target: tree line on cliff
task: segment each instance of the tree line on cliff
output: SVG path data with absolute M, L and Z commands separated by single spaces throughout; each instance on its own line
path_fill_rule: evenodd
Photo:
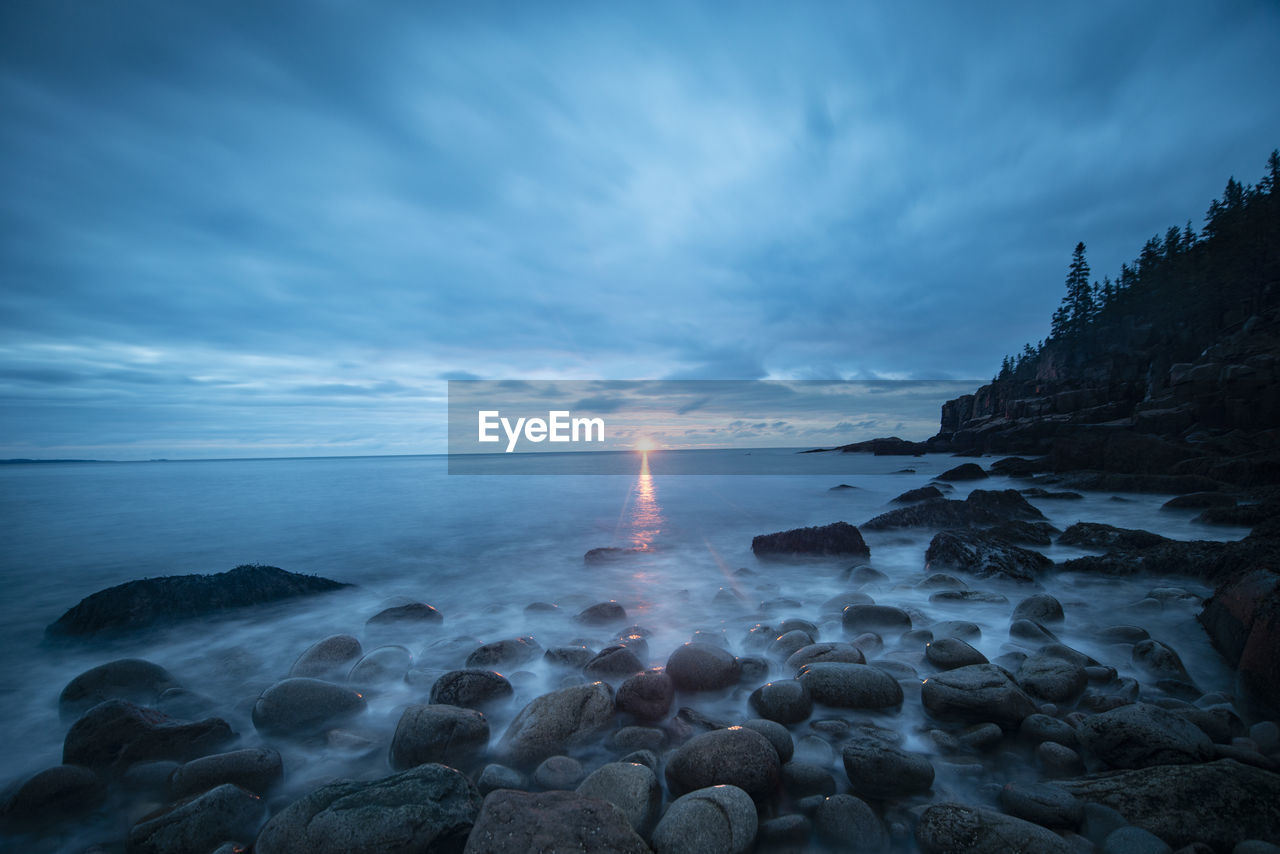
M 1280 150 L 1272 150 L 1262 179 L 1250 186 L 1230 177 L 1221 198 L 1211 201 L 1199 233 L 1188 222 L 1149 238 L 1136 259 L 1122 265 L 1117 277 L 1092 281 L 1084 242 L 1076 244 L 1066 280 L 1066 292 L 1052 317 L 1049 337 L 1035 345 L 1027 343 L 1019 354 L 1005 357 L 994 381 L 1027 381 L 1043 378 L 1048 363 L 1059 377 L 1120 349 L 1162 349 L 1170 362 L 1190 360 L 1236 324 L 1275 307 L 1280 296 Z

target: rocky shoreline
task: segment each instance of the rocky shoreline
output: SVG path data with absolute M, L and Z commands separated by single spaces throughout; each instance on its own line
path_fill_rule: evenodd
M 251 701 L 251 727 L 236 733 L 211 702 L 156 663 L 131 658 L 105 662 L 73 679 L 62 691 L 63 762 L 11 787 L 3 822 L 12 843 L 37 851 L 84 832 L 99 844 L 71 850 L 148 852 L 425 851 L 1007 851 L 1267 851 L 1280 842 L 1280 729 L 1277 725 L 1275 526 L 1262 517 L 1241 542 L 1180 541 L 1091 521 L 1055 530 L 1036 503 L 1074 500 L 1060 476 L 1035 477 L 1036 461 L 1005 460 L 985 468 L 968 463 L 901 497 L 888 512 L 857 525 L 841 524 L 757 536 L 756 551 L 771 561 L 804 559 L 808 572 L 842 579 L 845 591 L 815 609 L 778 597 L 721 626 L 688 626 L 689 641 L 672 649 L 652 648 L 644 619 L 611 600 L 568 612 L 551 603 L 529 602 L 526 609 L 561 627 L 551 635 L 506 637 L 484 643 L 448 634 L 449 617 L 425 603 L 400 604 L 369 615 L 364 643 L 352 634 L 315 638 L 286 675 Z M 1044 583 L 1061 574 L 1152 579 L 1147 595 L 1118 609 L 1116 623 L 1088 630 L 1107 655 L 1080 651 L 1082 604 L 1045 593 Z M 1201 689 L 1182 661 L 1179 637 L 1156 637 L 1133 614 L 1197 618 L 1241 679 L 1236 692 Z M 934 532 L 915 576 L 887 578 L 861 532 L 885 538 L 907 528 Z M 316 753 L 358 756 L 355 777 L 296 793 L 286 783 L 298 745 Z M 421 698 L 401 708 L 393 732 L 382 737 L 361 726 L 372 698 L 406 680 Z M 948 498 L 950 484 L 1015 469 L 1028 476 L 1024 490 L 973 490 L 962 500 Z M 1206 515 L 1235 520 L 1266 516 L 1267 500 L 1238 503 L 1203 498 Z M 415 671 L 407 645 L 427 640 L 447 667 Z M 716 597 L 737 602 L 757 581 L 755 570 L 741 569 Z M 528 667 L 556 672 L 559 686 L 530 696 Z M 1008 634 L 985 631 L 965 611 L 1004 615 Z M 1088 554 L 1056 563 L 1039 550 L 1055 542 Z M 1217 585 L 1206 603 L 1190 587 Z

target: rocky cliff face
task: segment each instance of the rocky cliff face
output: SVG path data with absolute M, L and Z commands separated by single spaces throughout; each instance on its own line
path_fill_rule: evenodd
M 1102 349 L 1105 354 L 1085 362 L 1075 361 L 1059 346 L 1047 345 L 1039 360 L 1034 380 L 994 382 L 942 405 L 940 432 L 928 443 L 933 450 L 1052 455 L 1062 468 L 1097 468 L 1118 471 L 1167 473 L 1196 459 L 1261 455 L 1270 459 L 1280 445 L 1280 309 L 1272 309 L 1229 326 L 1215 342 L 1186 361 L 1175 361 L 1179 348 L 1164 335 L 1136 327 Z M 1129 459 L 1075 458 L 1071 445 L 1124 445 Z M 1240 473 L 1224 479 L 1240 481 Z

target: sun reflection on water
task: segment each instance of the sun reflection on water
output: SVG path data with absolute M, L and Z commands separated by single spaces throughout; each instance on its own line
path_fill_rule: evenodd
M 632 493 L 630 524 L 631 547 L 639 551 L 647 551 L 652 548 L 655 540 L 660 533 L 664 522 L 657 500 L 654 482 L 649 465 L 649 455 L 646 450 L 641 456 L 641 468 Z

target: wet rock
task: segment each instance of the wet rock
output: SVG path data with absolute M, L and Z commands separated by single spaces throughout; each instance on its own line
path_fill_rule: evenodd
M 488 746 L 490 734 L 489 724 L 483 714 L 475 710 L 449 705 L 411 705 L 402 713 L 392 739 L 388 759 L 393 770 L 403 770 L 427 763 L 438 763 L 465 769 L 482 759 Z
M 798 761 L 789 761 L 782 767 L 782 781 L 784 789 L 791 798 L 797 799 L 811 795 L 829 796 L 835 794 L 837 788 L 835 778 L 824 766 Z
M 226 611 L 346 588 L 350 585 L 315 576 L 293 573 L 274 567 L 244 565 L 220 574 L 172 576 L 132 581 L 94 593 L 66 612 L 45 631 L 50 637 L 71 637 L 131 631 L 154 625 L 169 623 Z
M 254 845 L 255 854 L 290 854 L 304 850 L 313 854 L 348 854 L 359 851 L 405 854 L 436 850 L 458 850 L 471 830 L 481 806 L 481 797 L 475 786 L 457 770 L 439 764 L 427 764 L 371 782 L 339 781 L 319 788 L 277 813 L 263 828 Z
M 945 573 L 930 573 L 930 575 L 916 585 L 919 589 L 956 589 L 958 590 L 967 589 L 968 585 L 956 576 Z
M 252 839 L 266 816 L 266 806 L 260 797 L 235 785 L 225 783 L 193 799 L 144 818 L 129 830 L 128 849 L 131 854 L 184 854 L 211 851 L 227 839 Z
M 612 724 L 614 711 L 613 690 L 605 683 L 597 682 L 587 685 L 571 686 L 545 694 L 533 700 L 514 719 L 498 744 L 498 751 L 509 763 L 518 767 L 533 766 L 550 756 L 569 753 L 575 748 L 592 740 Z
M 670 790 L 677 795 L 721 784 L 736 786 L 758 801 L 771 797 L 779 787 L 782 764 L 776 750 L 767 738 L 754 730 L 738 727 L 699 734 L 680 748 L 667 761 L 665 774 Z
M 1237 671 L 1240 685 L 1247 696 L 1258 698 L 1266 706 L 1280 710 L 1280 655 L 1275 654 L 1280 645 L 1280 574 L 1264 569 L 1242 572 L 1219 585 L 1198 618 L 1208 634 L 1214 646 Z
M 738 659 L 741 673 L 740 682 L 747 684 L 755 684 L 768 677 L 771 670 L 768 660 L 760 657 L 743 656 Z
M 863 738 L 845 745 L 841 757 L 853 791 L 858 796 L 876 799 L 899 798 L 927 791 L 932 785 L 934 778 L 934 768 L 926 755 L 907 751 L 873 738 Z
M 1107 836 L 1100 849 L 1100 854 L 1172 854 L 1173 849 L 1166 844 L 1159 838 L 1141 828 L 1130 826 L 1117 829 Z
M 926 659 L 932 664 L 942 670 L 949 670 L 971 665 L 988 663 L 986 656 L 966 642 L 960 639 L 952 637 L 946 637 L 934 641 L 926 646 L 925 653 Z
M 941 529 L 954 529 L 988 527 L 1012 520 L 1038 521 L 1044 519 L 1043 514 L 1014 490 L 992 491 L 974 489 L 964 501 L 941 498 L 929 499 L 919 503 L 889 511 L 861 525 L 864 530 L 889 530 L 899 528 L 926 527 Z
M 975 724 L 967 728 L 958 736 L 959 743 L 974 751 L 984 752 L 992 750 L 1003 743 L 1004 734 L 1002 729 L 994 723 Z
M 890 501 L 890 503 L 903 504 L 913 503 L 936 498 L 943 498 L 944 494 L 935 486 L 931 485 L 926 486 L 906 491 Z
M 663 794 L 661 785 L 654 771 L 645 765 L 631 762 L 614 762 L 605 764 L 593 772 L 579 784 L 576 791 L 584 796 L 608 801 L 621 811 L 632 828 L 643 837 L 647 837 L 656 824 L 661 812 Z
M 622 753 L 640 750 L 660 750 L 667 742 L 667 733 L 661 728 L 638 726 L 624 726 L 612 733 L 607 740 L 607 744 L 612 750 Z
M 1037 711 L 1036 703 L 1022 691 L 1002 668 L 991 664 L 980 664 L 958 668 L 931 677 L 924 682 L 922 688 L 922 702 L 929 713 L 938 719 L 972 723 L 993 722 L 1006 731 L 1017 728 L 1023 719 Z
M 804 666 L 797 675 L 797 681 L 809 690 L 810 695 L 815 702 L 842 708 L 857 709 L 880 709 L 898 706 L 904 701 L 903 690 L 897 681 L 879 669 L 868 665 L 838 662 L 821 662 Z
M 1018 731 L 1021 738 L 1036 744 L 1047 741 L 1053 741 L 1069 747 L 1076 745 L 1078 740 L 1075 728 L 1065 721 L 1040 713 L 1027 716 L 1022 722 Z
M 798 723 L 808 719 L 813 711 L 813 699 L 809 690 L 802 682 L 795 680 L 778 680 L 761 685 L 749 696 L 749 703 L 752 710 L 763 718 L 787 725 Z
M 724 690 L 737 684 L 740 677 L 740 665 L 731 653 L 718 646 L 702 643 L 686 643 L 675 650 L 666 662 L 666 672 L 677 689 L 691 692 Z
M 352 668 L 346 680 L 351 684 L 358 686 L 375 686 L 383 683 L 400 681 L 404 679 L 413 662 L 411 653 L 407 648 L 397 645 L 386 645 L 374 649 L 360 659 Z
M 1012 621 L 1009 629 L 1009 637 L 1033 644 L 1043 644 L 1055 642 L 1059 639 L 1056 635 L 1038 622 L 1029 619 L 1021 618 Z
M 1015 608 L 1012 615 L 1013 619 L 1028 619 L 1043 624 L 1064 622 L 1064 613 L 1061 603 L 1053 596 L 1046 594 L 1034 594 L 1022 600 Z
M 1083 801 L 1103 805 L 1117 811 L 1129 822 L 1154 834 L 1172 846 L 1185 846 L 1197 842 L 1208 843 L 1214 850 L 1227 851 L 1246 839 L 1274 839 L 1280 837 L 1280 775 L 1227 760 L 1220 760 L 1206 764 L 1168 765 L 1062 781 L 1059 785 Z
M 944 530 L 935 535 L 925 552 L 926 570 L 933 571 L 944 569 L 964 571 L 980 578 L 1000 578 L 1023 582 L 1033 581 L 1053 566 L 1052 560 L 1039 553 L 1016 545 L 1002 537 L 984 532 L 964 530 Z
M 873 632 L 879 635 L 904 633 L 912 628 L 911 618 L 903 609 L 891 606 L 877 605 L 850 605 L 843 610 L 842 625 L 846 635 L 857 635 L 864 632 Z
M 71 718 L 106 700 L 119 699 L 145 706 L 153 705 L 163 692 L 177 685 L 177 680 L 163 667 L 142 659 L 120 659 L 91 668 L 72 679 L 64 688 L 59 697 L 59 711 L 64 719 Z
M 1123 625 L 1114 625 L 1098 630 L 1095 636 L 1098 640 L 1107 643 L 1135 644 L 1150 637 L 1146 629 L 1137 626 Z
M 6 821 L 21 824 L 45 822 L 80 815 L 98 806 L 106 797 L 107 789 L 103 781 L 91 770 L 81 766 L 64 764 L 45 769 L 25 781 L 7 801 L 0 813 Z
M 995 592 L 972 590 L 942 590 L 931 595 L 929 601 L 934 604 L 941 603 L 977 603 L 1003 605 L 1008 603 L 1008 598 Z
M 1142 530 L 1120 528 L 1102 523 L 1080 522 L 1069 526 L 1058 539 L 1059 544 L 1083 548 L 1109 551 L 1118 550 L 1141 550 L 1168 543 L 1167 538 Z
M 1146 674 L 1161 679 L 1174 679 L 1189 683 L 1191 679 L 1176 651 L 1167 645 L 1157 641 L 1148 639 L 1137 642 L 1132 651 L 1133 663 Z
M 489 764 L 484 767 L 476 782 L 478 791 L 482 795 L 486 795 L 490 792 L 499 789 L 523 789 L 526 784 L 524 775 L 514 769 L 498 764 Z
M 441 676 L 432 686 L 429 697 L 430 705 L 447 705 L 483 711 L 504 705 L 514 696 L 514 690 L 510 682 L 503 676 L 495 671 L 476 668 L 450 671 Z
M 548 648 L 544 653 L 544 659 L 554 666 L 572 669 L 580 669 L 595 656 L 594 651 L 587 646 L 564 646 Z
M 663 670 L 649 670 L 634 675 L 625 680 L 618 688 L 615 703 L 618 712 L 632 715 L 639 720 L 656 721 L 665 718 L 670 711 L 674 698 L 675 687 L 670 677 Z
M 223 784 L 232 784 L 260 796 L 264 795 L 283 780 L 283 764 L 279 752 L 268 748 L 250 748 L 203 757 L 184 764 L 175 770 L 169 780 L 169 791 L 172 798 L 179 799 L 206 791 Z
M 254 704 L 252 716 L 255 727 L 265 735 L 304 736 L 327 729 L 351 719 L 364 711 L 367 704 L 360 693 L 347 687 L 311 678 L 293 677 L 277 683 L 266 690 Z
M 986 479 L 990 476 L 977 463 L 964 463 L 938 475 L 937 479 L 948 482 L 967 481 Z
M 814 636 L 808 632 L 800 629 L 793 629 L 777 637 L 768 648 L 768 653 L 776 658 L 786 659 L 798 650 L 814 643 Z
M 533 779 L 536 785 L 544 789 L 555 790 L 568 790 L 573 788 L 582 780 L 584 773 L 581 763 L 571 757 L 563 756 L 554 756 L 548 758 L 538 765 L 533 774 Z
M 627 619 L 627 614 L 625 608 L 615 600 L 610 600 L 592 605 L 577 614 L 574 619 L 578 622 L 587 625 L 598 626 L 625 623 Z
M 768 852 L 791 851 L 804 848 L 812 831 L 812 821 L 805 816 L 798 814 L 789 814 L 759 822 L 756 851 Z
M 414 602 L 387 608 L 369 618 L 366 625 L 375 626 L 380 626 L 402 624 L 419 625 L 424 624 L 442 624 L 444 620 L 443 615 L 433 606 L 420 602 Z
M 1194 509 L 1203 509 L 1213 507 L 1235 507 L 1237 503 L 1235 498 L 1219 492 L 1194 492 L 1176 496 L 1168 500 L 1161 506 L 1161 510 Z
M 1216 743 L 1227 744 L 1244 733 L 1243 721 L 1230 708 L 1222 707 L 1205 709 L 1193 708 L 1174 712 L 1197 726 Z
M 1041 783 L 1024 783 L 1016 782 L 1007 784 L 1002 789 L 999 796 L 1000 807 L 1008 814 L 1049 828 L 1078 829 L 1083 821 L 1083 804 L 1069 792 L 1056 785 Z
M 1021 490 L 1022 494 L 1030 498 L 1037 498 L 1043 500 L 1082 500 L 1084 496 L 1077 492 L 1067 491 L 1051 491 L 1036 487 Z
M 1069 703 L 1078 697 L 1085 689 L 1088 683 L 1088 677 L 1084 667 L 1049 656 L 1036 653 L 1025 660 L 1018 671 L 1017 682 L 1030 696 L 1054 703 Z
M 624 645 L 616 645 L 604 648 L 584 666 L 583 670 L 590 676 L 600 678 L 621 676 L 633 674 L 643 670 L 644 665 L 632 650 Z
M 1079 754 L 1071 748 L 1053 741 L 1047 741 L 1038 745 L 1036 749 L 1036 756 L 1047 776 L 1054 777 L 1061 777 L 1074 776 L 1083 772 L 1084 768 L 1083 762 Z
M 685 794 L 672 803 L 654 831 L 652 839 L 653 854 L 682 854 L 695 851 L 710 854 L 745 854 L 753 847 L 758 831 L 758 817 L 752 798 L 740 788 L 730 785 L 717 785 Z
M 981 629 L 977 624 L 970 621 L 954 621 L 944 621 L 933 624 L 931 628 L 936 639 L 953 637 L 968 641 L 972 641 L 981 638 Z
M 1016 545 L 1029 546 L 1048 546 L 1052 544 L 1054 536 L 1061 531 L 1044 521 L 1009 520 L 984 529 L 986 534 L 1003 539 Z
M 753 730 L 765 736 L 771 743 L 778 755 L 781 762 L 786 763 L 790 761 L 794 752 L 794 744 L 790 734 L 786 727 L 776 722 L 766 719 L 750 719 L 741 724 L 744 728 Z
M 848 794 L 834 794 L 822 800 L 814 812 L 813 824 L 819 838 L 834 846 L 848 846 L 855 843 L 858 851 L 882 852 L 888 849 L 889 837 L 882 823 L 868 804 L 859 798 Z
M 148 760 L 131 764 L 120 776 L 119 781 L 122 788 L 126 791 L 147 797 L 154 801 L 160 801 L 168 797 L 171 774 L 184 764 L 171 760 Z
M 831 642 L 809 644 L 798 649 L 787 658 L 785 665 L 788 669 L 797 670 L 808 664 L 823 662 L 865 663 L 865 657 L 861 650 L 849 643 Z
M 1212 757 L 1211 741 L 1196 725 L 1173 713 L 1148 704 L 1134 703 L 1086 718 L 1079 727 L 1079 740 L 1088 751 L 1113 768 L 1132 769 L 1163 765 L 1202 762 Z
M 465 662 L 465 667 L 469 669 L 484 669 L 513 668 L 531 661 L 543 651 L 532 637 L 525 637 L 505 639 L 485 644 L 470 653 Z
M 556 614 L 560 612 L 559 605 L 552 603 L 539 601 L 528 604 L 522 611 L 526 614 Z
M 803 528 L 756 536 L 752 540 L 752 551 L 758 557 L 782 557 L 794 555 L 819 556 L 850 556 L 870 558 L 870 551 L 857 527 L 844 522 L 837 522 L 824 526 Z
M 1012 851 L 1034 851 L 1040 854 L 1071 854 L 1072 849 L 1061 837 L 1047 829 L 1022 819 L 988 810 L 952 803 L 931 805 L 922 815 L 915 831 L 916 840 L 924 854 L 1005 854 Z
M 195 722 L 180 722 L 161 713 L 123 700 L 108 700 L 93 707 L 71 726 L 64 740 L 63 764 L 121 771 L 134 762 L 163 759 L 185 761 L 215 752 L 236 736 L 227 722 L 217 717 Z
M 647 854 L 649 849 L 633 829 L 620 809 L 608 801 L 569 791 L 552 791 L 534 794 L 500 789 L 487 795 L 465 848 L 466 854 L 505 854 L 516 851 L 588 851 L 606 854 Z
M 868 565 L 857 565 L 847 570 L 849 581 L 860 586 L 883 584 L 890 580 L 887 574 Z

